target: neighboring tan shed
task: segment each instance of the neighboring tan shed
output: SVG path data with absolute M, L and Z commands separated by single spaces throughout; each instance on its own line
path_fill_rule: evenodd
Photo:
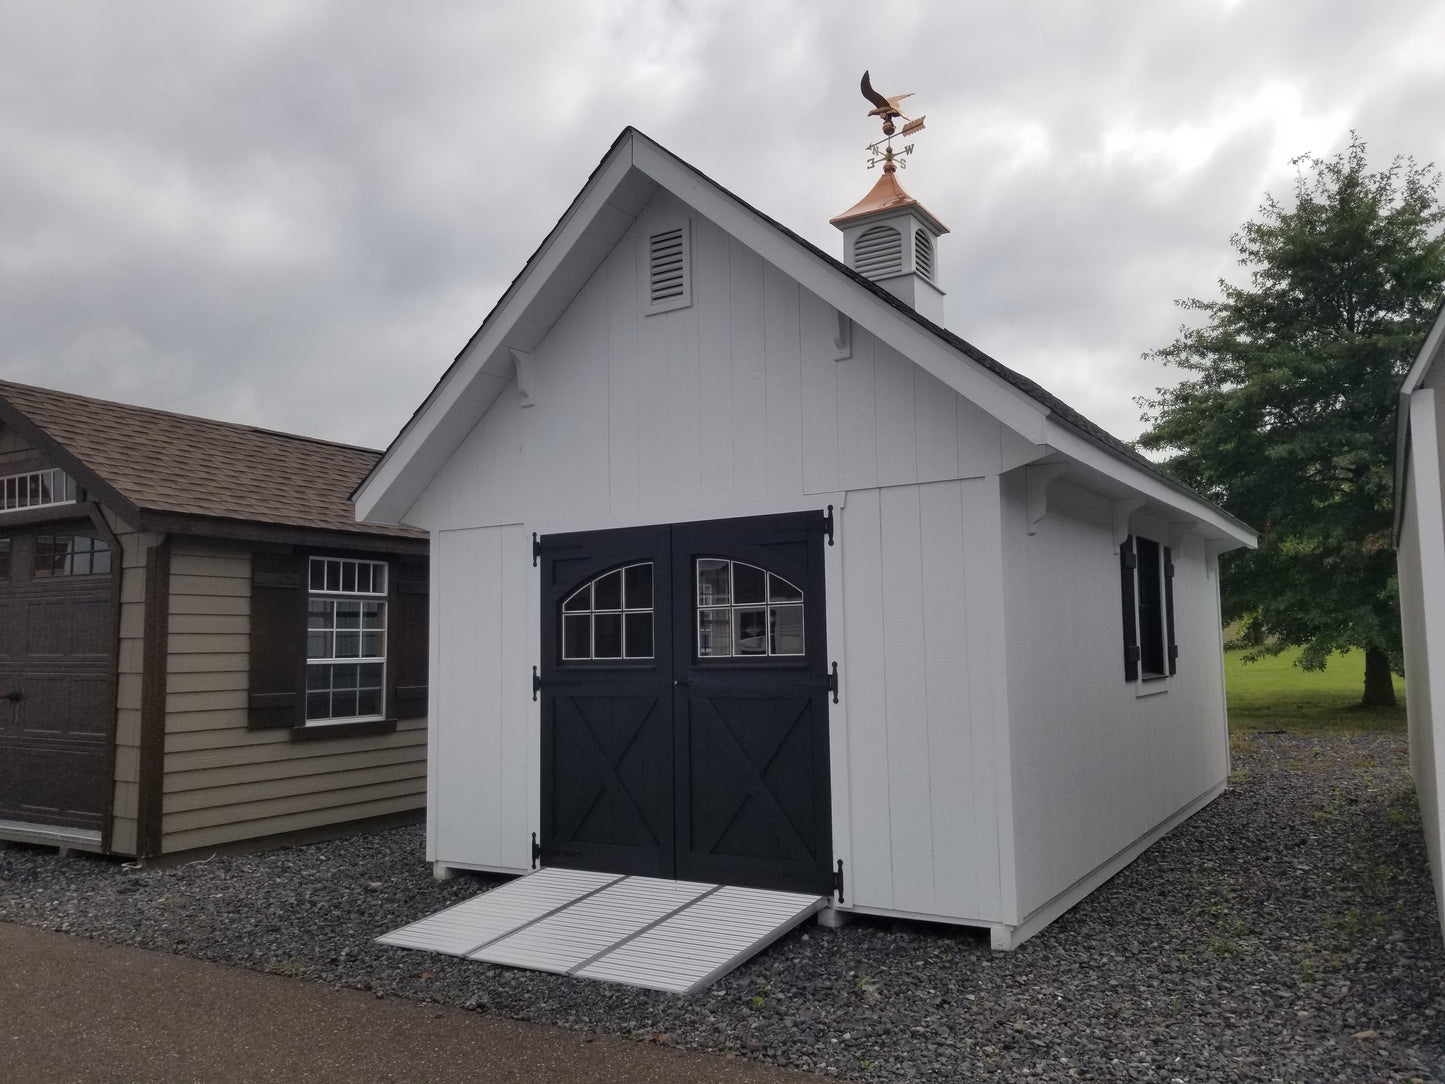
M 811 893 L 840 910 L 987 926 L 999 948 L 1025 940 L 1225 788 L 1229 769 L 1218 588 L 1218 554 L 1255 543 L 1253 532 L 1026 379 L 943 328 L 936 245 L 945 228 L 886 173 L 860 204 L 838 217 L 846 261 L 826 255 L 631 128 L 626 130 L 355 496 L 360 515 L 430 529 L 435 566 L 428 857 L 440 867 L 525 872 L 540 865 Z
M 414 817 L 425 806 L 427 542 L 420 530 L 357 523 L 349 494 L 380 457 L 378 452 L 0 381 L 0 699 L 0 824 L 0 837 L 145 858 Z
M 1395 533 L 1403 636 L 1410 761 L 1419 803 L 1443 937 L 1445 930 L 1445 797 L 1440 789 L 1445 785 L 1445 389 L 1441 389 L 1445 374 L 1445 311 L 1443 307 L 1417 358 L 1403 381 L 1399 404 L 1395 499 Z

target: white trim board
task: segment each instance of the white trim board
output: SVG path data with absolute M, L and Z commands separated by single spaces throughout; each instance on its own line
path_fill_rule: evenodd
M 562 869 L 542 869 L 375 939 L 399 947 L 436 951 L 469 959 L 686 994 L 706 988 L 825 906 L 825 898 L 796 893 Z

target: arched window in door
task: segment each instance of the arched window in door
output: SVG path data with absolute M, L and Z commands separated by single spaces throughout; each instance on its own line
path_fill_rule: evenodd
M 654 655 L 653 614 L 653 564 L 647 561 L 606 572 L 574 592 L 562 602 L 561 655 L 563 661 L 587 661 L 607 659 L 651 659 Z
M 701 558 L 696 561 L 697 656 L 701 658 L 777 656 L 800 656 L 805 655 L 803 591 L 788 581 L 757 566 L 725 559 Z

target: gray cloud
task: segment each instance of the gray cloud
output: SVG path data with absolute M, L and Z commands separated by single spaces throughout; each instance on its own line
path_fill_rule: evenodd
M 636 125 L 730 189 L 831 252 L 839 247 L 828 221 L 871 185 L 861 149 L 875 135 L 855 86 L 865 66 L 889 93 L 911 89 L 929 120 L 904 183 L 953 229 L 940 253 L 952 328 L 1125 438 L 1139 430 L 1134 398 L 1173 378 L 1140 355 L 1171 340 L 1181 319 L 1174 298 L 1212 295 L 1219 276 L 1237 276 L 1227 239 L 1269 192 L 1289 194 L 1292 154 L 1337 151 L 1358 128 L 1380 165 L 1396 154 L 1441 158 L 1437 117 L 1445 75 L 1429 53 L 1445 27 L 1435 9 L 1406 0 L 1301 5 L 1283 0 L 940 4 L 666 2 L 487 4 L 456 2 L 197 5 L 82 0 L 64 5 L 17 2 L 0 11 L 0 373 L 13 379 L 380 446 L 395 434 L 563 210 L 624 124 Z

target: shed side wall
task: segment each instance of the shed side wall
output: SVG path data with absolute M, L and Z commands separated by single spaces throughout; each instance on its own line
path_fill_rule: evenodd
M 425 804 L 425 720 L 403 721 L 392 734 L 294 742 L 286 730 L 248 730 L 247 725 L 249 658 L 250 556 L 246 549 L 221 543 L 176 538 L 171 563 L 162 849 L 165 854 L 419 809 Z
M 1119 564 L 1110 502 L 1058 481 L 1051 486 L 1046 515 L 1030 528 L 1023 471 L 1004 476 L 1005 508 L 1002 537 L 1010 608 L 1007 630 L 1018 907 L 1018 922 L 1182 810 L 1226 782 L 1229 765 L 1216 568 L 1199 538 L 1172 531 L 1164 524 L 1134 523 L 1135 531 L 1171 547 L 1175 566 L 1174 605 L 1179 658 L 1177 675 L 1143 687 L 1124 679 Z

